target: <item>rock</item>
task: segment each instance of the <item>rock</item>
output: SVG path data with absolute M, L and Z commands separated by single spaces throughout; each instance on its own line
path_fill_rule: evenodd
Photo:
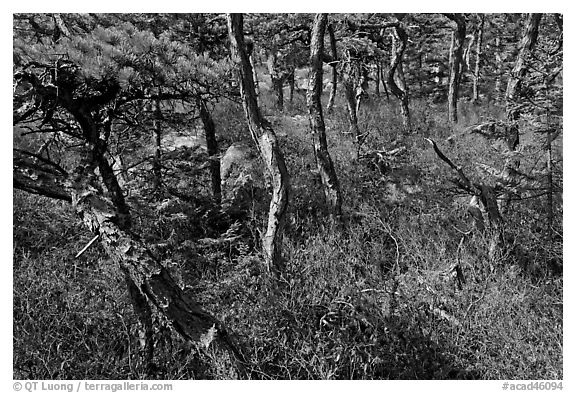
M 226 210 L 241 211 L 247 210 L 252 204 L 255 198 L 255 194 L 260 195 L 266 187 L 263 165 L 255 149 L 244 143 L 233 143 L 226 151 L 221 160 L 221 181 L 223 206 Z

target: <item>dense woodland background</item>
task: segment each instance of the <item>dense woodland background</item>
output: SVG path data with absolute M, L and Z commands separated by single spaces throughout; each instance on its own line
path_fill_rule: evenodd
M 563 379 L 562 216 L 563 16 L 552 14 L 14 14 L 13 62 L 14 230 L 13 257 L 14 379 Z

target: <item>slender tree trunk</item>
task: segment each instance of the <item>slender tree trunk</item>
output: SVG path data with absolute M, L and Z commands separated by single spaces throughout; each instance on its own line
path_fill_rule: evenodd
M 219 154 L 214 122 L 208 109 L 205 101 L 202 97 L 198 96 L 196 102 L 205 133 L 207 150 L 209 158 L 209 166 L 211 177 L 211 185 L 213 197 L 217 203 L 220 203 L 222 194 L 221 189 L 220 164 Z
M 337 52 L 336 41 L 334 31 L 332 24 L 327 27 L 328 31 L 330 44 L 330 51 L 332 59 L 332 63 L 330 64 L 332 69 L 331 80 L 331 87 L 328 101 L 327 106 L 327 113 L 331 112 L 334 106 L 335 99 L 337 90 L 338 79 L 337 64 Z
M 268 68 L 271 79 L 272 87 L 276 97 L 276 101 L 275 106 L 279 111 L 283 111 L 284 96 L 283 92 L 283 88 L 285 76 L 280 73 L 277 68 L 276 61 L 277 63 L 277 57 L 276 53 L 273 49 L 268 56 Z
M 453 46 L 450 55 L 450 73 L 448 99 L 448 108 L 449 120 L 453 123 L 457 123 L 458 119 L 457 110 L 459 87 L 460 74 L 461 70 L 463 46 L 466 36 L 466 24 L 464 16 L 461 14 L 444 14 L 450 19 L 456 23 L 454 33 Z
M 422 56 L 423 58 L 422 52 L 418 52 L 418 79 L 419 89 L 420 95 L 422 95 L 423 87 L 423 83 L 424 79 L 423 74 L 424 76 L 423 67 L 423 61 Z
M 380 68 L 380 61 L 378 60 L 376 60 L 376 64 L 375 81 L 375 94 L 378 98 L 380 95 L 380 77 L 381 73 Z
M 154 192 L 158 192 L 161 188 L 162 184 L 162 169 L 161 154 L 162 156 L 161 148 L 162 130 L 161 126 L 162 114 L 159 100 L 155 100 L 155 104 L 153 125 L 153 129 L 155 145 L 155 153 L 153 161 L 153 171 L 154 181 L 153 186 Z
M 395 80 L 395 75 L 402 60 L 403 55 L 407 45 L 408 37 L 403 27 L 401 26 L 394 27 L 394 33 L 392 34 L 393 46 L 391 64 L 388 70 L 387 77 L 386 79 L 391 91 L 400 101 L 401 116 L 402 116 L 404 131 L 408 133 L 412 131 L 409 106 L 409 96 L 407 91 L 398 86 Z
M 553 164 L 552 141 L 552 131 L 549 127 L 546 134 L 547 166 L 547 184 L 548 182 L 547 199 L 548 222 L 547 233 L 548 241 L 552 241 L 553 228 L 554 220 L 554 212 L 553 189 Z
M 380 64 L 380 78 L 382 82 L 382 87 L 383 85 L 384 91 L 388 102 L 390 99 L 390 98 L 387 86 L 385 72 L 385 68 L 381 62 Z
M 356 144 L 358 142 L 359 132 L 357 113 L 357 102 L 356 97 L 355 84 L 352 76 L 346 73 L 343 77 L 344 93 L 346 100 L 347 109 L 349 124 L 349 131 L 352 135 Z
M 361 104 L 364 100 L 368 98 L 368 92 L 367 94 L 368 86 L 368 76 L 367 71 L 360 63 L 358 68 L 359 74 L 359 79 L 356 86 L 355 90 L 356 98 L 356 113 L 358 114 L 360 110 Z
M 502 85 L 503 63 L 501 51 L 502 51 L 501 39 L 499 35 L 495 39 L 495 62 L 496 70 L 494 90 L 495 95 L 494 99 L 497 103 L 501 99 Z
M 267 228 L 262 240 L 265 260 L 269 270 L 280 272 L 283 267 L 281 256 L 281 250 L 286 211 L 288 205 L 289 183 L 289 177 L 285 162 L 275 134 L 271 127 L 264 122 L 256 102 L 251 67 L 244 48 L 243 21 L 242 14 L 227 14 L 227 21 L 232 59 L 236 63 L 240 84 L 240 91 L 249 129 L 271 178 L 272 186 L 272 197 L 269 211 Z
M 259 80 L 257 71 L 255 66 L 253 57 L 253 53 L 251 52 L 249 56 L 249 60 L 253 71 L 253 76 L 255 87 L 255 93 L 257 97 L 258 98 L 260 94 L 259 85 Z
M 506 115 L 507 119 L 506 132 L 506 141 L 509 152 L 515 152 L 520 142 L 519 123 L 521 111 L 521 106 L 518 101 L 520 94 L 522 82 L 528 71 L 528 66 L 527 61 L 536 43 L 538 36 L 538 29 L 542 14 L 533 13 L 528 15 L 523 34 L 519 47 L 518 55 L 513 69 L 509 78 L 506 93 Z M 508 158 L 505 164 L 506 170 L 513 171 L 519 169 L 520 163 L 519 158 Z M 506 198 L 505 205 L 506 210 L 511 200 L 511 194 Z
M 288 78 L 289 92 L 289 102 L 292 103 L 293 101 L 294 92 L 295 88 L 295 70 L 292 70 L 290 74 L 288 75 L 287 80 Z
M 479 99 L 479 93 L 478 88 L 480 77 L 480 72 L 482 52 L 482 45 L 484 28 L 485 18 L 485 14 L 480 14 L 481 21 L 477 31 L 476 48 L 476 55 L 474 71 L 473 86 L 473 96 L 472 98 L 473 102 L 477 102 Z
M 324 52 L 324 37 L 327 21 L 327 14 L 317 14 L 312 28 L 310 50 L 310 81 L 307 96 L 307 103 L 309 111 L 316 161 L 330 213 L 333 219 L 340 221 L 342 213 L 341 207 L 342 203 L 339 183 L 332 160 L 328 151 L 321 100 L 323 81 L 322 56 Z

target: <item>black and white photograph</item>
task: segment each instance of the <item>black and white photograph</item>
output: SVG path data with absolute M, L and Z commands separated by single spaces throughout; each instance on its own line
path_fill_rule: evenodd
M 123 390 L 175 390 L 166 381 L 215 380 L 294 380 L 497 381 L 496 390 L 561 390 L 564 377 L 563 192 L 563 13 L 522 13 L 257 13 L 12 13 L 13 146 L 12 153 L 12 334 L 11 338 L 13 391 L 88 391 L 112 389 L 89 381 L 124 381 Z

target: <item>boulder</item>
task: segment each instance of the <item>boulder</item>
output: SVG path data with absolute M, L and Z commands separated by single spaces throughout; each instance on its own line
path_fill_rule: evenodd
M 247 144 L 243 143 L 233 143 L 226 151 L 222 157 L 220 165 L 223 207 L 227 207 L 227 210 L 240 211 L 246 211 L 261 194 L 266 187 L 264 169 L 257 152 L 254 148 Z

